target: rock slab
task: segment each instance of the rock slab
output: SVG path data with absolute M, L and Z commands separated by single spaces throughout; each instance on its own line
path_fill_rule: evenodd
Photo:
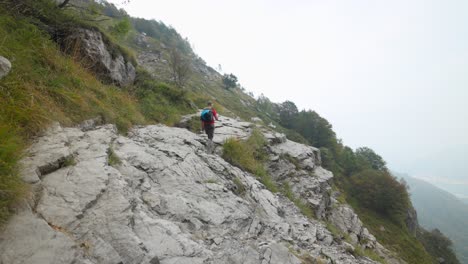
M 23 177 L 36 187 L 36 195 L 7 225 L 0 237 L 0 263 L 58 263 L 62 264 L 139 263 L 182 264 L 186 263 L 279 264 L 300 264 L 304 258 L 320 260 L 324 263 L 375 263 L 363 257 L 357 258 L 349 253 L 349 246 L 335 239 L 321 221 L 305 217 L 293 203 L 281 195 L 272 193 L 252 175 L 231 165 L 218 156 L 206 154 L 205 139 L 185 129 L 159 125 L 135 128 L 126 136 L 119 135 L 113 125 L 101 125 L 97 122 L 87 122 L 86 125 L 74 128 L 63 128 L 56 124 L 32 145 L 23 161 L 24 167 Z M 315 168 L 309 172 L 309 177 L 321 182 L 329 176 L 318 164 L 318 160 L 311 156 L 313 149 L 309 149 L 302 162 Z M 245 136 L 250 129 L 250 125 L 229 120 L 233 131 L 243 128 Z M 246 192 L 240 193 L 236 190 L 241 184 Z
M 0 79 L 1 79 L 7 75 L 10 72 L 11 68 L 11 64 L 9 60 L 4 57 L 0 56 Z

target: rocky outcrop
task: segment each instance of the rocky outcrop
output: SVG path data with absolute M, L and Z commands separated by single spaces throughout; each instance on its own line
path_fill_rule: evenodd
M 405 221 L 406 227 L 407 227 L 409 232 L 415 236 L 416 236 L 416 233 L 419 228 L 419 225 L 417 216 L 417 212 L 412 205 L 408 209 Z
M 11 64 L 9 60 L 1 56 L 0 57 L 0 79 L 1 79 L 9 73 L 11 69 Z
M 66 33 L 61 43 L 62 46 L 66 52 L 76 57 L 84 63 L 88 67 L 94 71 L 104 82 L 115 84 L 119 86 L 126 86 L 131 84 L 135 81 L 136 73 L 135 66 L 123 56 L 121 52 L 115 47 L 106 42 L 103 37 L 101 32 L 95 30 L 80 28 L 78 28 L 69 33 Z
M 295 205 L 282 195 L 271 193 L 253 176 L 226 162 L 219 156 L 206 154 L 204 138 L 187 130 L 159 125 L 135 128 L 126 136 L 119 135 L 114 126 L 90 122 L 85 126 L 71 128 L 53 127 L 33 144 L 24 160 L 23 178 L 32 184 L 35 195 L 7 225 L 0 239 L 0 263 L 79 263 L 83 264 L 100 263 L 234 263 L 277 264 L 324 263 L 374 263 L 369 258 L 352 256 L 349 245 L 335 238 L 321 221 L 305 217 Z M 303 184 L 309 186 L 315 183 L 321 186 L 332 174 L 321 168 L 316 149 L 298 145 L 287 140 L 283 135 L 269 132 L 273 155 L 283 161 L 285 151 L 299 160 L 298 170 L 307 171 L 311 181 Z M 249 124 L 222 117 L 224 124 L 230 123 L 229 127 L 217 129 L 215 137 L 234 135 L 246 136 L 252 128 Z M 311 200 L 319 198 L 312 195 Z
M 374 251 L 384 260 L 388 263 L 396 264 L 405 262 L 397 257 L 391 252 L 383 247 L 362 223 L 358 216 L 349 205 L 340 203 L 338 200 L 339 193 L 333 190 L 331 181 L 333 174 L 321 167 L 320 151 L 316 148 L 297 143 L 286 139 L 283 141 L 270 141 L 269 151 L 270 155 L 268 170 L 277 182 L 287 183 L 291 188 L 293 193 L 305 201 L 314 211 L 316 218 L 327 222 L 336 228 L 339 234 L 334 234 L 337 238 L 343 240 L 347 239 L 352 245 L 348 244 L 351 251 L 358 246 L 364 249 L 370 249 Z

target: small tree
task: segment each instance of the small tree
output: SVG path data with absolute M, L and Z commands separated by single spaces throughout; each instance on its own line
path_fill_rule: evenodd
M 386 163 L 381 156 L 377 154 L 371 149 L 367 147 L 361 147 L 356 150 L 356 156 L 358 164 L 361 168 L 362 169 L 370 168 L 375 170 L 382 171 L 386 172 L 387 170 Z
M 177 48 L 172 48 L 170 52 L 169 63 L 171 70 L 172 78 L 174 82 L 175 85 L 181 88 L 184 86 L 189 77 L 190 73 L 190 66 L 187 58 L 185 58 Z
M 298 109 L 294 102 L 290 101 L 284 101 L 280 106 L 279 112 L 280 118 L 280 124 L 285 127 L 288 128 L 292 128 L 292 126 L 298 114 Z
M 238 80 L 236 76 L 231 73 L 232 74 L 224 74 L 223 78 L 222 80 L 225 87 L 227 89 L 235 88 L 237 85 Z
M 129 17 L 125 17 L 121 20 L 111 28 L 111 31 L 113 35 L 121 37 L 125 36 L 130 30 L 131 29 L 131 25 Z

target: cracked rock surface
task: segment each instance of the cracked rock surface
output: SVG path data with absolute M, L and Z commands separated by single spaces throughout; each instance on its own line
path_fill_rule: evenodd
M 35 197 L 21 208 L 6 226 L 0 237 L 0 263 L 5 264 L 94 264 L 142 263 L 181 264 L 197 263 L 266 264 L 301 264 L 305 258 L 328 263 L 376 263 L 364 257 L 356 257 L 349 253 L 349 245 L 336 240 L 321 221 L 304 217 L 295 205 L 282 195 L 271 193 L 252 175 L 224 161 L 220 156 L 206 154 L 204 137 L 183 129 L 158 125 L 134 128 L 127 136 L 119 135 L 113 125 L 89 126 L 78 128 L 65 128 L 55 125 L 32 145 L 23 161 L 23 179 L 34 187 Z M 323 185 L 332 175 L 321 167 L 316 149 L 288 141 L 283 135 L 266 132 L 272 146 L 271 171 L 276 156 L 286 152 L 300 161 L 300 170 L 307 171 L 308 178 Z M 225 118 L 224 123 L 231 122 L 229 126 L 217 128 L 215 136 L 238 134 L 243 138 L 249 135 L 252 124 Z M 362 235 L 363 231 L 344 223 L 345 227 Z M 276 177 L 281 177 L 284 168 L 278 168 Z M 245 188 L 245 192 L 238 192 L 239 184 Z

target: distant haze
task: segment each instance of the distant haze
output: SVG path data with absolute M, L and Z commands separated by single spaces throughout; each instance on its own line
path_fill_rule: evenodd
M 458 195 L 468 196 L 468 109 L 466 105 L 468 97 L 468 0 L 397 0 L 393 1 L 375 0 L 334 1 L 302 0 L 285 1 L 273 0 L 241 0 L 237 1 L 187 0 L 158 1 L 154 0 L 131 0 L 130 4 L 123 6 L 131 16 L 158 20 L 172 26 L 192 43 L 197 54 L 215 68 L 221 64 L 224 73 L 234 73 L 246 89 L 257 95 L 262 93 L 277 103 L 290 99 L 302 109 L 313 109 L 331 122 L 337 135 L 350 147 L 368 146 L 384 157 L 392 169 L 423 178 Z

